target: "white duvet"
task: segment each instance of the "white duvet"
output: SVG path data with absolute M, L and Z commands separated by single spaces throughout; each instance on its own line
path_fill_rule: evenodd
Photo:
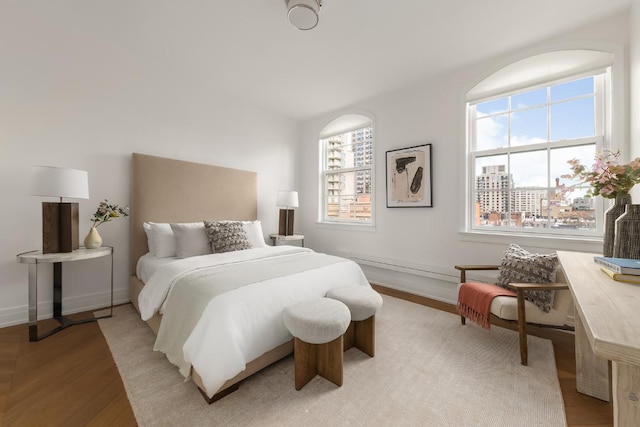
M 282 320 L 282 312 L 286 307 L 301 301 L 324 296 L 330 288 L 351 285 L 370 286 L 359 266 L 351 260 L 340 259 L 333 264 L 281 277 L 263 280 L 231 290 L 213 298 L 206 306 L 199 320 L 182 347 L 184 361 L 171 361 L 181 367 L 181 372 L 186 376 L 191 365 L 202 378 L 206 394 L 212 397 L 225 382 L 244 370 L 247 363 L 268 351 L 292 339 Z M 244 268 L 251 268 L 253 261 L 274 257 L 285 257 L 302 252 L 314 252 L 309 249 L 286 246 L 279 246 L 201 256 L 175 261 L 161 268 L 152 275 L 139 296 L 139 303 L 142 319 L 147 320 L 157 311 L 162 312 L 167 300 L 171 297 L 171 288 L 182 277 L 213 265 L 222 267 L 236 264 Z

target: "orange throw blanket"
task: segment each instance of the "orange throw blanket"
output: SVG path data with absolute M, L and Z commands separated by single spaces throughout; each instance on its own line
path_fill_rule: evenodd
M 457 307 L 460 314 L 485 328 L 490 328 L 490 308 L 493 298 L 500 296 L 508 296 L 517 297 L 516 292 L 508 290 L 498 286 L 490 284 L 469 282 L 462 284 L 459 291 Z

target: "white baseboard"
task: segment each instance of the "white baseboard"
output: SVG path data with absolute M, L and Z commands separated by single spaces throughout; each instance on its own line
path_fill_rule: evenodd
M 457 299 L 457 283 L 435 279 L 434 278 L 391 270 L 364 264 L 360 265 L 367 278 L 371 283 L 416 295 L 451 304 L 455 304 Z
M 424 264 L 412 263 L 399 260 L 381 258 L 363 254 L 349 253 L 336 253 L 336 255 L 351 259 L 360 265 L 367 278 L 371 283 L 425 297 L 450 304 L 456 304 L 457 298 L 457 288 L 459 280 L 459 272 L 453 268 L 442 267 Z
M 62 305 L 64 315 L 108 307 L 110 302 L 110 292 L 103 292 L 73 297 L 63 298 Z M 28 305 L 23 305 L 0 310 L 0 328 L 16 325 L 28 323 Z M 38 302 L 38 320 L 46 319 L 53 317 L 53 300 Z M 128 288 L 122 288 L 113 290 L 113 301 L 114 305 L 121 304 L 129 302 L 129 292 Z

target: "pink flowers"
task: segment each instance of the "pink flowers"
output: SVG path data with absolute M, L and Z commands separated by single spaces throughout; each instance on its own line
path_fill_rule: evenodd
M 618 160 L 620 152 L 613 152 L 606 150 L 601 153 L 598 153 L 595 158 L 595 162 L 590 171 L 576 159 L 569 160 L 568 162 L 573 173 L 561 176 L 564 178 L 571 179 L 580 178 L 582 183 L 588 183 L 593 188 L 587 191 L 587 196 L 593 196 L 600 195 L 606 198 L 614 198 L 617 196 L 626 196 L 634 185 L 640 182 L 640 156 L 626 165 L 620 164 Z

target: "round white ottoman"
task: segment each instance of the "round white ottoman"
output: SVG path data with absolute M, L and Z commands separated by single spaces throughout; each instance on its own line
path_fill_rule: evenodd
M 381 296 L 377 292 L 371 288 L 363 286 L 354 285 L 335 288 L 328 291 L 326 297 L 343 302 L 349 308 L 352 322 L 344 336 L 344 349 L 346 350 L 354 346 L 362 351 L 372 357 L 375 355 L 375 315 L 382 305 L 383 301 Z
M 382 298 L 376 291 L 371 288 L 363 286 L 354 286 L 337 287 L 327 291 L 326 297 L 340 301 L 346 305 L 350 311 L 352 321 L 362 321 L 376 314 L 377 310 L 381 307 L 383 302 Z
M 318 374 L 341 387 L 343 376 L 343 335 L 349 326 L 351 319 L 350 311 L 346 305 L 337 300 L 326 298 L 319 298 L 312 300 L 301 302 L 286 308 L 283 313 L 283 320 L 285 325 L 294 338 L 295 380 L 295 389 L 299 390 Z

